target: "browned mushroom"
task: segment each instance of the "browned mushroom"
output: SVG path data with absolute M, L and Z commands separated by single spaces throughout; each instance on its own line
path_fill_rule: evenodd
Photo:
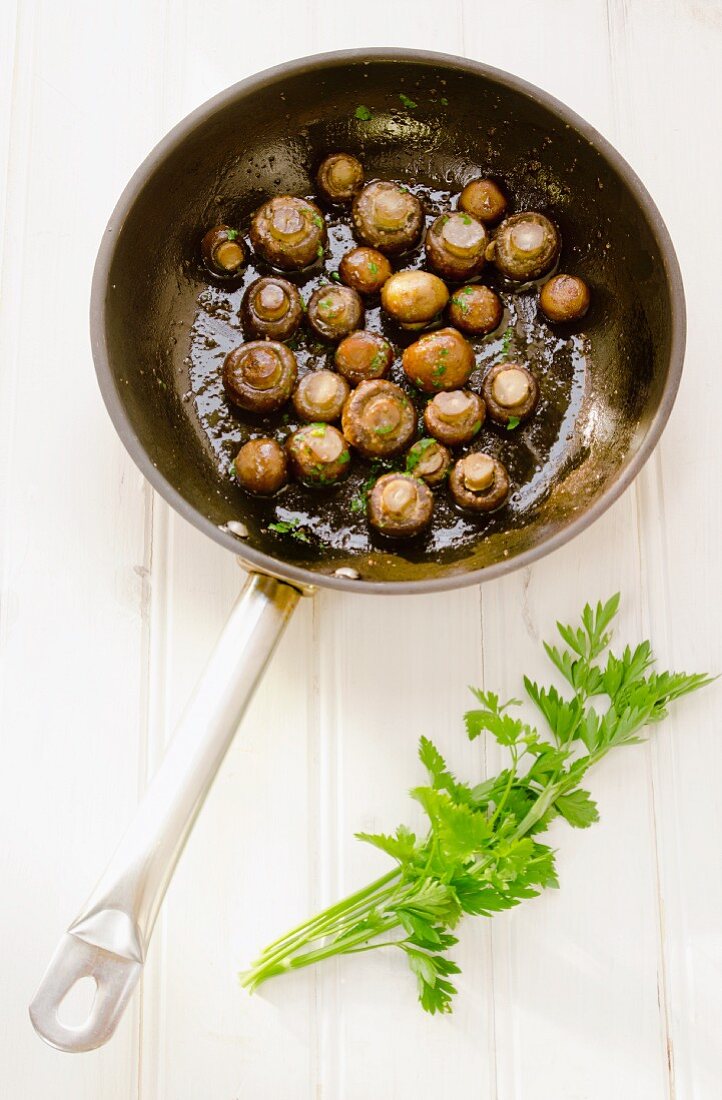
M 387 340 L 379 334 L 364 330 L 358 330 L 345 338 L 337 347 L 334 359 L 337 370 L 354 386 L 362 381 L 385 377 L 393 361 L 393 349 Z
M 352 213 L 356 235 L 364 243 L 388 255 L 396 255 L 409 249 L 417 243 L 423 226 L 423 211 L 419 199 L 401 184 L 385 181 L 376 181 L 366 185 L 354 200 Z
M 481 221 L 465 211 L 459 211 L 443 214 L 434 221 L 426 233 L 425 248 L 428 265 L 441 276 L 452 281 L 461 281 L 478 274 L 484 265 L 487 242 L 487 233 Z
M 331 485 L 343 479 L 347 475 L 350 465 L 350 454 L 344 437 L 336 428 L 325 423 L 315 423 L 303 427 L 292 434 L 286 445 L 292 469 L 299 481 L 310 487 L 318 487 Z
M 281 195 L 266 201 L 253 215 L 250 228 L 250 238 L 254 250 L 271 265 L 285 270 L 297 270 L 308 266 L 323 255 L 327 238 L 325 222 L 318 206 L 304 199 L 288 195 Z
M 479 178 L 472 181 L 465 186 L 459 197 L 459 208 L 473 215 L 486 225 L 495 225 L 503 216 L 507 207 L 507 198 L 499 186 L 494 180 L 487 178 Z
M 526 420 L 533 414 L 539 399 L 539 385 L 531 373 L 523 364 L 511 362 L 503 362 L 492 367 L 483 380 L 482 391 L 490 419 L 501 426 L 514 426 Z
M 553 322 L 567 322 L 581 319 L 587 313 L 590 303 L 590 295 L 589 288 L 585 281 L 579 277 L 560 273 L 549 280 L 542 288 L 540 295 L 540 307 L 548 319 Z
M 423 481 L 404 473 L 388 473 L 378 479 L 368 495 L 367 510 L 369 524 L 381 533 L 393 537 L 412 537 L 422 532 L 430 524 L 433 511 L 433 495 L 428 487 Z
M 498 270 L 511 281 L 520 282 L 536 279 L 548 272 L 557 261 L 561 247 L 561 239 L 559 231 L 552 221 L 540 213 L 529 211 L 510 216 L 500 225 L 489 251 Z
M 494 331 L 501 323 L 503 316 L 503 305 L 497 294 L 489 288 L 478 284 L 461 287 L 453 293 L 448 306 L 446 316 L 450 324 L 464 332 L 473 335 L 483 335 Z
M 339 267 L 339 274 L 343 283 L 362 294 L 374 294 L 379 292 L 392 273 L 392 269 L 388 260 L 382 253 L 375 249 L 366 247 L 357 247 L 345 254 L 341 260 Z
M 403 369 L 408 379 L 424 392 L 432 393 L 442 390 L 454 390 L 465 386 L 474 368 L 474 356 L 472 346 L 454 328 L 444 328 L 424 335 L 404 350 L 402 359 Z
M 287 462 L 285 450 L 275 439 L 263 437 L 251 440 L 242 446 L 233 464 L 237 479 L 244 489 L 257 495 L 272 495 L 287 483 Z
M 258 279 L 249 285 L 244 294 L 241 307 L 241 317 L 244 328 L 249 334 L 257 338 L 268 338 L 282 341 L 290 338 L 299 326 L 304 312 L 299 292 L 295 286 L 287 280 L 277 275 Z
M 356 329 L 362 327 L 364 318 L 364 308 L 362 300 L 357 292 L 349 287 L 338 285 L 326 285 L 313 292 L 307 306 L 307 317 L 309 325 L 319 337 L 331 341 L 340 340 Z
M 424 421 L 427 431 L 441 442 L 449 446 L 457 446 L 470 442 L 479 431 L 484 421 L 486 412 L 484 401 L 476 394 L 467 390 L 453 390 L 439 393 L 428 403 L 424 412 Z
M 347 153 L 335 153 L 326 157 L 319 167 L 316 178 L 318 190 L 322 198 L 331 205 L 344 205 L 350 203 L 353 197 L 363 184 L 364 174 L 363 166 L 356 157 Z
M 379 379 L 361 382 L 346 401 L 342 415 L 342 430 L 349 443 L 365 456 L 370 458 L 395 455 L 404 450 L 410 443 L 415 433 L 416 417 L 412 404 L 402 389 L 394 383 Z
M 301 418 L 308 421 L 325 422 L 337 420 L 340 416 L 345 401 L 349 393 L 348 383 L 338 374 L 328 369 L 322 369 L 307 374 L 300 380 L 292 398 L 294 407 Z
M 403 327 L 410 330 L 421 329 L 425 327 L 439 315 L 446 305 L 449 295 L 447 287 L 439 277 L 428 272 L 417 270 L 409 270 L 394 274 L 385 282 L 381 292 L 381 303 L 386 312 Z
M 246 250 L 241 236 L 238 230 L 225 225 L 220 225 L 210 229 L 204 236 L 201 243 L 201 252 L 203 260 L 208 270 L 218 278 L 228 279 L 234 277 L 240 272 L 246 261 Z
M 509 492 L 509 477 L 505 466 L 491 456 L 480 452 L 474 452 L 458 460 L 449 476 L 449 487 L 456 504 L 467 510 L 481 512 L 489 512 L 501 506 L 507 499 Z
M 271 341 L 253 341 L 239 346 L 226 355 L 223 367 L 223 380 L 226 391 L 232 402 L 244 410 L 262 414 L 271 413 L 282 407 L 291 395 L 297 377 L 297 366 L 294 354 L 285 344 Z
M 407 453 L 406 458 L 406 472 L 425 481 L 429 486 L 437 485 L 446 478 L 452 461 L 450 452 L 446 447 L 435 439 L 426 437 L 414 443 Z

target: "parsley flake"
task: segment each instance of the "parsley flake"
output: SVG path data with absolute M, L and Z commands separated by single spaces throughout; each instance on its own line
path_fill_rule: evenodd
M 359 105 L 355 110 L 354 114 L 356 118 L 361 121 L 369 121 L 373 117 L 372 112 L 366 105 Z

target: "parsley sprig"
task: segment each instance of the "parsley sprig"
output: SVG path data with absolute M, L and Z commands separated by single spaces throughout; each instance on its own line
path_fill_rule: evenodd
M 417 982 L 420 1003 L 428 1013 L 450 1012 L 455 989 L 452 978 L 460 969 L 445 953 L 457 943 L 454 931 L 463 915 L 490 917 L 558 885 L 553 850 L 537 838 L 557 816 L 582 829 L 598 820 L 597 805 L 582 784 L 588 771 L 613 748 L 638 742 L 643 728 L 666 717 L 671 702 L 711 682 L 706 675 L 654 671 L 649 641 L 602 658 L 611 641 L 611 624 L 620 604 L 618 594 L 604 604 L 585 606 L 579 627 L 556 624 L 564 646 L 545 644 L 546 653 L 568 684 L 566 694 L 524 678 L 525 691 L 543 718 L 544 733 L 516 715 L 517 698 L 503 704 L 495 693 L 472 688 L 478 705 L 464 716 L 469 739 L 488 733 L 509 752 L 508 767 L 473 787 L 456 779 L 431 741 L 422 736 L 418 752 L 429 781 L 410 792 L 428 817 L 428 831 L 421 837 L 402 825 L 392 835 L 359 833 L 358 838 L 377 847 L 393 859 L 396 866 L 375 881 L 296 927 L 268 946 L 240 981 L 251 991 L 270 978 L 336 956 L 390 947 L 402 952 Z

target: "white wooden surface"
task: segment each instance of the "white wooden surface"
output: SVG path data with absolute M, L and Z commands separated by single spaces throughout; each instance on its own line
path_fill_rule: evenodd
M 555 830 L 563 888 L 495 921 L 468 924 L 457 954 L 464 971 L 456 1013 L 449 1019 L 426 1019 L 416 1005 L 412 981 L 396 958 L 364 956 L 270 985 L 252 1000 L 238 992 L 234 972 L 268 937 L 377 870 L 382 858 L 352 840 L 353 831 L 391 826 L 413 814 L 404 792 L 418 777 L 414 745 L 421 730 L 433 735 L 460 769 L 480 770 L 495 757 L 465 743 L 459 723 L 470 681 L 516 693 L 521 670 L 542 671 L 539 639 L 588 599 L 623 590 L 623 634 L 650 632 L 665 663 L 722 670 L 720 627 L 722 320 L 719 307 L 722 9 L 719 0 L 470 0 L 365 0 L 361 6 L 318 0 L 241 5 L 230 0 L 0 0 L 0 781 L 1 889 L 0 1093 L 12 1100 L 452 1100 L 714 1100 L 722 1086 L 722 911 L 719 687 L 686 703 L 650 746 L 620 753 L 592 781 L 604 820 L 588 833 Z M 551 558 L 502 582 L 439 597 L 386 600 L 321 596 L 302 605 L 213 790 L 168 895 L 141 992 L 108 1048 L 72 1057 L 48 1050 L 32 1033 L 25 1008 L 52 950 L 125 824 L 242 581 L 235 561 L 181 521 L 149 490 L 116 439 L 95 387 L 85 322 L 91 267 L 103 225 L 126 178 L 165 131 L 199 102 L 246 74 L 296 55 L 355 45 L 405 45 L 460 53 L 515 71 L 567 101 L 611 139 L 641 174 L 666 217 L 683 266 L 689 309 L 688 354 L 680 397 L 661 446 L 634 487 L 590 532 Z

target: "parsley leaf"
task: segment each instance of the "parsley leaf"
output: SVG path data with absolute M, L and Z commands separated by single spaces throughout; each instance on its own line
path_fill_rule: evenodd
M 579 626 L 556 624 L 565 649 L 545 643 L 547 655 L 571 688 L 571 695 L 524 678 L 525 692 L 544 720 L 547 736 L 512 711 L 521 704 L 516 698 L 502 704 L 494 692 L 472 688 L 477 705 L 463 717 L 470 740 L 489 732 L 509 755 L 509 766 L 473 787 L 456 779 L 436 746 L 426 736 L 420 739 L 419 756 L 429 781 L 410 792 L 427 816 L 427 832 L 419 836 L 401 824 L 393 834 L 357 834 L 357 838 L 383 851 L 395 865 L 381 877 L 292 930 L 267 947 L 248 971 L 241 975 L 241 983 L 251 991 L 270 978 L 333 956 L 388 947 L 401 951 L 415 980 L 422 1009 L 433 1014 L 450 1012 L 457 990 L 451 979 L 460 969 L 445 953 L 457 943 L 453 931 L 464 915 L 491 917 L 558 885 L 553 849 L 537 840 L 555 817 L 576 828 L 587 828 L 599 819 L 596 804 L 581 783 L 591 768 L 613 748 L 640 740 L 641 729 L 664 718 L 671 702 L 711 682 L 706 675 L 652 671 L 653 655 L 648 641 L 601 660 L 611 641 L 610 626 L 619 606 L 619 597 L 584 607 Z M 606 710 L 590 705 L 592 698 L 607 699 Z M 291 529 L 297 520 L 270 529 Z
M 354 112 L 355 118 L 361 121 L 369 121 L 373 117 L 372 112 L 366 105 L 358 105 Z
M 408 109 L 414 109 L 417 107 L 417 103 L 403 93 L 399 93 L 399 98 L 404 107 Z

